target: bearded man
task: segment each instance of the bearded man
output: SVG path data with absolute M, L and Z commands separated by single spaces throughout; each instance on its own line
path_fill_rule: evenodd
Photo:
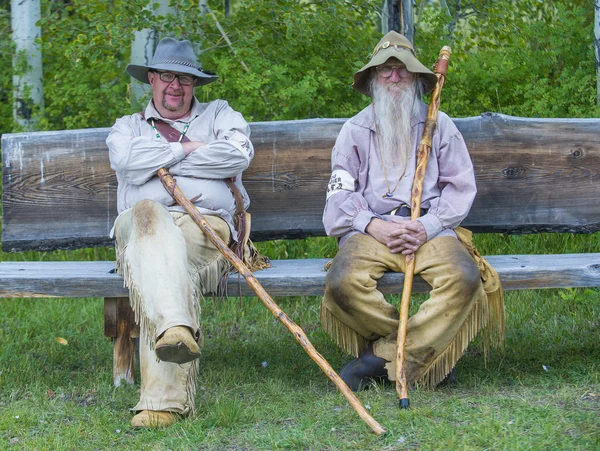
M 415 254 L 415 272 L 432 286 L 430 296 L 408 322 L 405 352 L 405 371 L 407 380 L 432 388 L 454 373 L 454 366 L 470 342 L 483 327 L 494 326 L 496 344 L 502 343 L 504 316 L 503 294 L 497 274 L 474 249 L 469 232 L 457 227 L 467 215 L 476 195 L 474 171 L 463 137 L 447 114 L 439 113 L 424 181 L 420 218 L 410 220 L 411 190 L 415 174 L 417 147 L 425 125 L 428 107 L 419 99 L 437 82 L 436 76 L 416 59 L 412 44 L 403 36 L 393 31 L 385 35 L 376 46 L 370 62 L 355 74 L 353 88 L 372 99 L 371 104 L 343 125 L 332 152 L 332 174 L 328 189 L 323 221 L 327 235 L 339 238 L 339 250 L 328 272 L 325 292 L 321 307 L 321 321 L 326 331 L 343 350 L 357 357 L 342 368 L 340 375 L 352 390 L 357 391 L 380 379 L 395 380 L 396 345 L 399 313 L 376 287 L 385 271 L 405 272 L 407 255 Z

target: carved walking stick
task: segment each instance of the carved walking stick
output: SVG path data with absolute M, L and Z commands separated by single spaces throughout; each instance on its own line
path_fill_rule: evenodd
M 252 288 L 264 304 L 289 330 L 311 358 L 332 381 L 346 398 L 357 413 L 372 429 L 378 435 L 385 433 L 385 429 L 371 416 L 349 388 L 323 357 L 315 349 L 302 329 L 291 320 L 278 306 L 264 289 L 239 257 L 232 252 L 229 248 L 215 233 L 191 201 L 186 198 L 166 168 L 160 168 L 157 173 L 161 181 L 174 200 L 179 203 L 193 219 L 210 240 L 217 248 L 246 280 L 247 284 Z
M 441 49 L 434 73 L 437 77 L 437 82 L 432 93 L 431 100 L 429 105 L 427 118 L 422 137 L 418 147 L 417 158 L 417 164 L 411 192 L 411 220 L 417 219 L 420 215 L 422 191 L 426 168 L 431 149 L 431 142 L 435 130 L 440 103 L 440 96 L 444 83 L 451 51 L 450 47 L 445 46 Z M 408 254 L 406 258 L 406 268 L 401 303 L 397 342 L 396 371 L 396 388 L 399 398 L 400 409 L 409 407 L 408 391 L 405 370 L 405 344 L 406 338 L 409 306 L 415 267 L 414 254 Z

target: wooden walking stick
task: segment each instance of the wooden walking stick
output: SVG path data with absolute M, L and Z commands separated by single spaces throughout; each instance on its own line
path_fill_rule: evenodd
M 184 208 L 209 239 L 245 279 L 247 283 L 276 318 L 284 324 L 311 358 L 332 381 L 346 398 L 357 413 L 371 428 L 378 435 L 385 433 L 385 429 L 370 415 L 354 394 L 324 358 L 315 349 L 302 329 L 297 325 L 281 310 L 243 262 L 216 234 L 191 201 L 186 198 L 166 168 L 160 168 L 157 174 L 164 186 L 178 204 Z
M 420 215 L 422 191 L 426 168 L 431 149 L 432 138 L 435 130 L 440 103 L 440 95 L 444 84 L 451 51 L 450 47 L 445 46 L 441 49 L 434 73 L 437 77 L 437 82 L 432 93 L 426 122 L 421 140 L 418 147 L 417 156 L 417 164 L 411 192 L 411 220 L 417 219 Z M 405 372 L 405 345 L 411 293 L 415 267 L 414 254 L 408 254 L 406 258 L 406 268 L 401 303 L 399 324 L 397 338 L 396 374 L 396 388 L 399 398 L 399 406 L 404 409 L 410 406 L 408 395 L 408 390 Z

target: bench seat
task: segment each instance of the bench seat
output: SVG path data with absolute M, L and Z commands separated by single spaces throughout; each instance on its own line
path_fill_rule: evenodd
M 519 118 L 487 112 L 479 117 L 453 119 L 467 144 L 474 166 L 478 192 L 470 212 L 461 225 L 476 233 L 521 234 L 558 233 L 594 233 L 600 230 L 600 119 L 551 119 Z M 2 251 L 7 252 L 46 251 L 114 245 L 109 235 L 117 214 L 116 196 L 117 180 L 110 166 L 105 142 L 109 128 L 13 133 L 2 134 Z M 253 242 L 325 236 L 322 220 L 326 188 L 331 172 L 331 150 L 345 118 L 258 122 L 251 124 L 255 156 L 243 179 L 251 200 L 252 230 Z M 135 338 L 140 335 L 122 278 L 114 272 L 115 262 L 12 262 L 0 262 L 0 298 L 104 298 L 104 335 L 114 338 L 114 385 L 134 382 Z M 578 254 L 489 256 L 488 261 L 498 270 L 505 290 L 583 287 L 600 287 L 600 253 Z M 271 296 L 322 296 L 326 278 L 325 259 L 273 260 L 271 269 L 256 272 L 255 277 Z M 403 274 L 387 273 L 378 286 L 385 293 L 400 293 L 403 286 Z M 254 296 L 253 291 L 234 274 L 229 277 L 227 295 Z M 426 292 L 430 287 L 419 277 L 415 277 L 414 292 Z
M 66 261 L 50 262 L 0 262 L 0 297 L 79 297 L 128 298 L 128 291 L 123 287 L 123 278 L 114 272 L 115 263 L 108 261 L 84 262 L 70 262 Z M 505 290 L 578 287 L 600 287 L 600 253 L 583 254 L 537 255 L 500 255 L 487 257 L 488 261 L 498 270 Z M 298 259 L 294 260 L 273 260 L 271 268 L 256 272 L 255 277 L 271 296 L 319 296 L 323 294 L 326 274 L 323 268 L 328 259 Z M 399 293 L 402 289 L 404 276 L 400 273 L 386 273 L 380 283 L 381 290 L 386 293 Z M 248 287 L 243 278 L 234 273 L 229 278 L 227 288 L 229 296 L 237 296 L 241 287 L 241 296 L 253 296 L 254 292 Z M 417 275 L 413 285 L 414 292 L 426 292 L 430 287 Z

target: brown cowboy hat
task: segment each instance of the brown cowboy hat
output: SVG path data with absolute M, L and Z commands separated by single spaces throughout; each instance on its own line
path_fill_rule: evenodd
M 416 73 L 425 80 L 425 87 L 428 91 L 433 88 L 437 82 L 437 77 L 432 71 L 428 69 L 416 58 L 413 45 L 406 37 L 394 31 L 390 31 L 384 36 L 375 47 L 371 59 L 367 64 L 354 74 L 354 82 L 352 87 L 359 92 L 367 96 L 370 96 L 369 82 L 371 69 L 384 63 L 390 58 L 393 57 L 405 64 L 409 72 Z

